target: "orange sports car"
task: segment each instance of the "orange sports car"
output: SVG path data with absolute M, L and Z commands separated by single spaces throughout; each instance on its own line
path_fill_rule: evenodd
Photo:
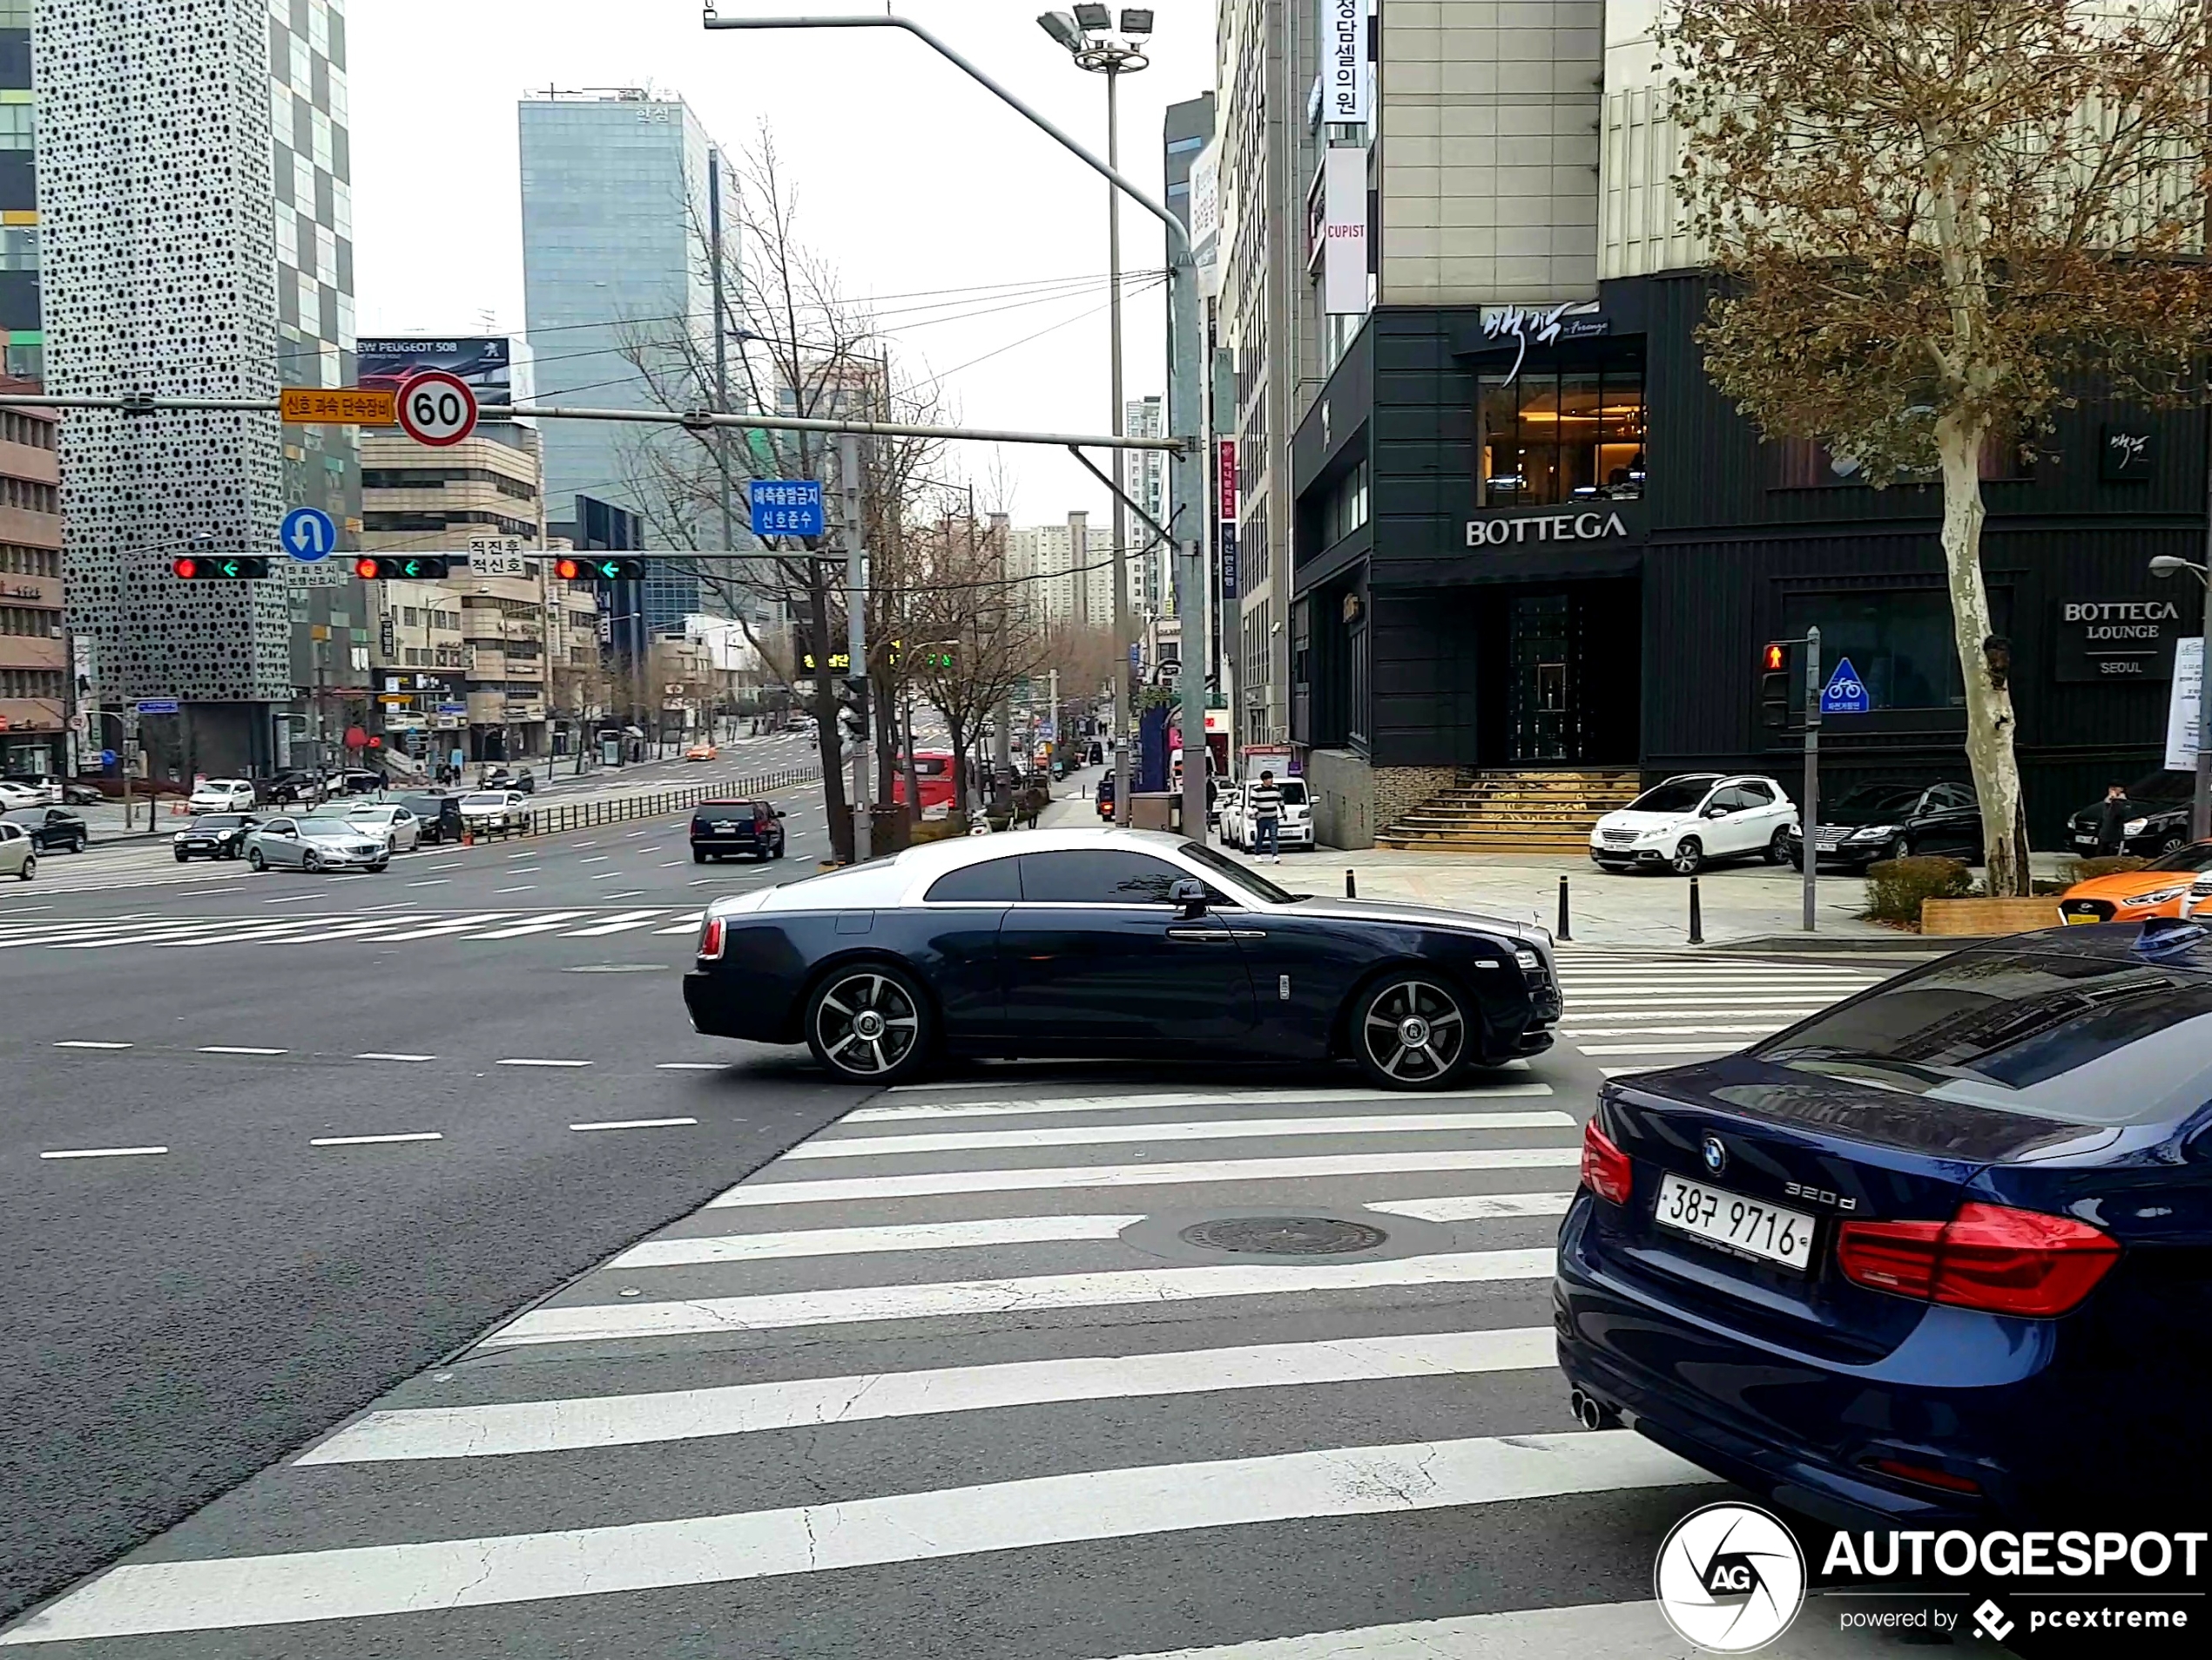
M 684 759 L 691 762 L 709 762 L 718 759 L 718 750 L 716 746 L 711 743 L 702 743 L 689 746 L 685 752 Z
M 2073 885 L 2061 897 L 2058 909 L 2068 924 L 2142 921 L 2149 918 L 2179 916 L 2194 874 L 2212 869 L 2212 840 L 2192 843 L 2160 857 L 2141 869 L 2090 879 Z

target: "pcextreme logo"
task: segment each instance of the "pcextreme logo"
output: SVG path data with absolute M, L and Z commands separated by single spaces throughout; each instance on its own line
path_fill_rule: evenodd
M 1806 1600 L 1806 1568 L 1795 1538 L 1780 1519 L 1757 1507 L 1723 1501 L 1702 1508 L 1677 1522 L 1661 1545 L 1655 1570 L 1655 1594 L 1663 1616 L 1679 1636 L 1702 1649 L 1721 1654 L 1745 1654 L 1769 1643 L 1788 1629 Z

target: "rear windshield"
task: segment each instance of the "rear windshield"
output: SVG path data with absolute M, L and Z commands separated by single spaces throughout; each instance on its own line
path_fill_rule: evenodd
M 2212 1099 L 2212 975 L 2132 957 L 2094 958 L 2027 952 L 1967 954 L 1931 964 L 1753 1049 L 1760 1060 L 1828 1077 L 1942 1102 L 2083 1124 L 2145 1124 L 2179 1121 Z
M 1681 813 L 1695 810 L 1717 780 L 1716 774 L 1670 780 L 1645 792 L 1632 803 L 1629 810 L 1640 812 Z
M 500 793 L 473 793 L 462 799 L 462 806 L 467 806 L 487 807 L 503 807 L 508 805 L 506 796 Z
M 2144 868 L 2155 872 L 2197 873 L 2212 867 L 2212 840 L 2191 844 L 2151 861 Z
M 719 802 L 701 804 L 695 811 L 695 819 L 702 820 L 717 820 L 748 819 L 756 816 L 759 804 L 748 802 Z
M 435 797 L 404 797 L 401 804 L 409 812 L 419 817 L 432 818 L 442 816 L 446 804 L 450 798 Z
M 234 813 L 200 814 L 193 820 L 190 827 L 195 829 L 239 828 L 247 821 L 246 815 Z

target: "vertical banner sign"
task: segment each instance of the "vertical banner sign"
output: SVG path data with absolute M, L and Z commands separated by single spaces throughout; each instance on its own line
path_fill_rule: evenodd
M 1359 314 L 1368 310 L 1368 252 L 1366 243 L 1368 222 L 1367 152 L 1358 147 L 1337 147 L 1325 152 L 1323 160 L 1323 310 L 1329 314 Z
M 1237 442 L 1234 438 L 1217 439 L 1217 516 L 1219 533 L 1221 594 L 1224 603 L 1238 597 L 1238 483 Z
M 2169 694 L 2169 712 L 2164 766 L 2170 770 L 2195 770 L 2201 740 L 2198 726 L 2201 683 L 2204 671 L 2204 640 L 2199 637 L 2177 638 Z
M 1318 9 L 1321 24 L 1322 118 L 1329 123 L 1365 124 L 1370 118 L 1368 61 L 1370 27 L 1367 0 L 1325 0 Z
M 1197 267 L 1197 282 L 1201 295 L 1211 297 L 1219 292 L 1219 243 L 1222 226 L 1220 190 L 1220 152 L 1218 144 L 1209 142 L 1194 160 L 1190 175 L 1188 231 Z

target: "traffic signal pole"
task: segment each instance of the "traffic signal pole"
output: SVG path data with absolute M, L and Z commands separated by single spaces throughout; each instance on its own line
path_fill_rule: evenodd
M 1803 929 L 1807 932 L 1817 932 L 1817 831 L 1819 815 L 1818 759 L 1822 692 L 1820 635 L 1817 626 L 1811 626 L 1805 636 L 1804 697 L 1805 723 L 1804 746 L 1804 802 L 1801 819 L 1801 847 L 1803 850 Z
M 865 693 L 868 682 L 866 617 L 867 599 L 861 530 L 861 487 L 859 440 L 855 434 L 846 433 L 838 436 L 839 483 L 841 504 L 841 532 L 846 560 L 846 605 L 848 616 L 848 677 L 863 690 L 862 708 L 867 707 Z M 865 732 L 855 745 L 852 763 L 853 860 L 857 864 L 872 857 L 872 816 L 870 786 L 869 743 Z

